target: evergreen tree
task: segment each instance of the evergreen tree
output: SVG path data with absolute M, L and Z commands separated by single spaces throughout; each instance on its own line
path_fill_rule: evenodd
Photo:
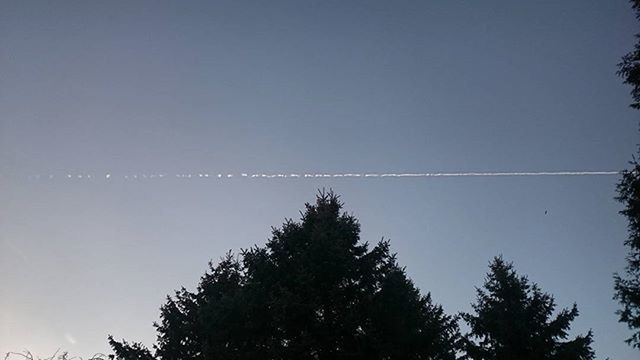
M 637 40 L 633 50 L 622 57 L 622 62 L 618 64 L 619 68 L 618 75 L 624 79 L 624 83 L 631 85 L 632 87 L 631 93 L 633 100 L 630 106 L 637 109 L 640 109 L 640 34 L 635 34 Z M 632 7 L 636 14 L 636 18 L 640 20 L 640 0 L 630 0 Z
M 629 236 L 625 243 L 629 248 L 629 252 L 627 256 L 626 277 L 615 274 L 615 294 L 614 298 L 620 302 L 623 308 L 617 312 L 620 317 L 620 321 L 627 323 L 628 327 L 633 331 L 632 336 L 625 341 L 640 350 L 640 165 L 635 159 L 632 163 L 633 167 L 631 170 L 624 170 L 622 179 L 618 185 L 618 195 L 617 199 L 625 205 L 625 209 L 620 212 L 628 218 L 628 228 Z
M 162 306 L 160 323 L 155 325 L 159 338 L 154 346 L 156 359 L 178 360 L 183 359 L 276 359 L 280 360 L 351 359 L 355 360 L 410 359 L 455 360 L 458 337 L 456 319 L 445 314 L 441 307 L 433 303 L 429 294 L 422 296 L 390 251 L 389 242 L 383 240 L 369 250 L 369 244 L 360 241 L 360 227 L 356 218 L 341 211 L 343 205 L 335 194 L 321 192 L 314 205 L 307 204 L 300 222 L 288 220 L 279 228 L 273 229 L 271 238 L 265 247 L 256 247 L 243 251 L 237 258 L 230 254 L 203 276 L 195 293 L 181 289 Z M 128 360 L 134 349 L 126 343 L 110 341 L 117 355 Z
M 633 334 L 625 342 L 640 350 L 640 166 L 635 158 L 631 161 L 632 169 L 624 171 L 622 178 L 617 187 L 618 195 L 617 200 L 625 204 L 625 209 L 620 212 L 628 218 L 629 237 L 624 244 L 630 248 L 627 257 L 626 275 L 623 277 L 618 274 L 614 274 L 615 288 L 614 299 L 619 301 L 623 308 L 617 311 L 620 321 L 626 323 Z M 625 55 L 619 65 L 618 74 L 624 78 L 624 82 L 632 86 L 631 94 L 633 99 L 631 106 L 640 110 L 640 40 L 639 40 L 632 51 Z M 638 19 L 640 19 L 640 0 L 632 0 L 630 1 Z M 640 39 L 640 34 L 636 34 L 636 38 Z
M 462 317 L 471 329 L 462 343 L 467 359 L 480 360 L 582 360 L 594 359 L 594 355 L 591 348 L 592 336 L 591 332 L 584 336 L 578 336 L 572 340 L 566 341 L 570 324 L 579 314 L 575 304 L 569 309 L 563 309 L 557 315 L 553 316 L 556 305 L 552 296 L 542 292 L 536 284 L 530 284 L 526 277 L 517 275 L 511 263 L 507 263 L 500 257 L 496 257 L 490 265 L 490 269 L 482 289 L 477 289 L 477 298 L 473 308 L 475 314 L 462 313 Z

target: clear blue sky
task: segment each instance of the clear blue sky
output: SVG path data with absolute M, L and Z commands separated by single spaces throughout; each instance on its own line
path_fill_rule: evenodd
M 574 326 L 576 333 L 594 329 L 598 358 L 637 359 L 639 355 L 622 342 L 630 334 L 615 316 L 611 274 L 624 268 L 626 225 L 614 200 L 616 177 L 267 180 L 230 179 L 226 181 L 170 179 L 159 181 L 28 179 L 31 174 L 182 172 L 366 172 L 619 170 L 626 166 L 638 143 L 638 112 L 628 108 L 628 90 L 614 74 L 620 57 L 632 48 L 639 27 L 626 1 L 270 1 L 4 1 L 0 7 L 0 352 L 27 348 L 46 356 L 61 347 L 81 356 L 107 351 L 106 333 L 151 345 L 156 335 L 151 325 L 166 294 L 183 285 L 192 289 L 210 259 L 217 259 L 227 251 L 264 243 L 273 227 L 297 213 L 319 188 L 332 187 L 361 221 L 364 240 L 374 242 L 386 236 L 415 283 L 452 313 L 469 309 L 492 256 L 502 254 L 564 306 L 577 302 L 581 314 Z

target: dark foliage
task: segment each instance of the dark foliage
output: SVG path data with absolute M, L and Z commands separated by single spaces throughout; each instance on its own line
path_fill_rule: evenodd
M 236 257 L 229 254 L 203 276 L 195 293 L 181 289 L 162 306 L 160 323 L 155 324 L 158 334 L 154 358 L 171 360 L 190 359 L 280 359 L 284 360 L 337 359 L 429 359 L 436 360 L 455 359 L 455 344 L 459 340 L 456 319 L 445 314 L 440 306 L 433 303 L 429 295 L 421 295 L 391 253 L 388 241 L 382 241 L 372 248 L 360 241 L 360 225 L 353 216 L 341 212 L 342 204 L 335 194 L 321 192 L 314 205 L 307 204 L 300 222 L 286 221 L 281 228 L 273 229 L 272 237 L 265 246 L 246 250 Z M 151 359 L 151 353 L 137 344 L 119 343 L 110 338 L 110 342 L 117 355 L 125 359 Z
M 153 359 L 151 352 L 140 343 L 129 343 L 124 340 L 120 342 L 116 341 L 111 335 L 108 338 L 109 343 L 117 357 L 120 359 L 135 360 L 148 360 Z
M 640 109 L 640 34 L 635 34 L 637 41 L 633 50 L 622 57 L 622 61 L 619 65 L 618 75 L 622 77 L 625 83 L 631 85 L 632 87 L 631 93 L 633 100 L 630 106 L 637 109 Z M 630 1 L 638 19 L 640 19 L 640 0 L 632 0 Z
M 625 205 L 625 209 L 620 212 L 627 217 L 628 221 L 629 238 L 625 241 L 625 245 L 629 247 L 629 252 L 627 256 L 627 264 L 624 277 L 618 274 L 614 275 L 615 288 L 614 299 L 618 300 L 623 308 L 617 311 L 620 322 L 625 322 L 633 334 L 625 342 L 640 350 L 640 166 L 635 158 L 631 161 L 632 169 L 624 171 L 622 178 L 617 187 L 618 196 L 616 199 Z M 631 106 L 640 110 L 640 34 L 636 34 L 637 41 L 633 50 L 624 56 L 619 66 L 618 74 L 623 78 L 625 83 L 632 86 L 631 94 L 633 99 Z M 636 18 L 640 19 L 640 0 L 631 0 L 632 7 L 636 14 Z
M 591 348 L 592 336 L 591 332 L 584 336 L 579 336 L 572 340 L 566 341 L 570 324 L 579 314 L 575 303 L 571 309 L 563 309 L 553 317 L 556 306 L 553 297 L 545 293 L 535 284 L 530 284 L 526 277 L 517 275 L 511 263 L 506 263 L 501 257 L 497 257 L 490 265 L 490 269 L 482 289 L 477 289 L 477 301 L 473 306 L 475 314 L 462 314 L 462 318 L 470 326 L 470 333 L 466 335 L 463 344 L 467 359 L 480 360 L 584 360 L 593 359 L 594 355 Z
M 621 322 L 625 322 L 633 332 L 631 337 L 626 341 L 631 345 L 640 349 L 640 164 L 634 159 L 632 163 L 632 169 L 623 172 L 622 180 L 619 182 L 617 190 L 618 194 L 617 200 L 623 203 L 626 207 L 621 212 L 628 220 L 628 228 L 629 236 L 625 243 L 629 250 L 627 257 L 626 275 L 623 277 L 617 274 L 615 276 L 615 298 L 620 302 L 623 307 L 618 313 Z

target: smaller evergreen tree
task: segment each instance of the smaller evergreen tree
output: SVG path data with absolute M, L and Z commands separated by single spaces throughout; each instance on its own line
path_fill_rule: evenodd
M 553 317 L 556 305 L 552 296 L 541 291 L 537 284 L 530 284 L 526 276 L 518 276 L 511 263 L 506 262 L 500 257 L 496 257 L 490 265 L 490 269 L 482 289 L 477 289 L 477 302 L 472 305 L 475 314 L 463 313 L 461 316 L 470 327 L 470 331 L 463 340 L 463 348 L 466 354 L 466 359 L 481 360 L 594 360 L 594 354 L 591 348 L 592 338 L 591 331 L 586 335 L 567 341 L 570 324 L 579 314 L 575 304 L 569 309 L 564 309 Z

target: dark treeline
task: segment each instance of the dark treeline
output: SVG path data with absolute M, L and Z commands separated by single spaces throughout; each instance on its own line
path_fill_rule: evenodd
M 151 350 L 138 343 L 108 339 L 117 357 L 129 360 L 178 359 L 280 359 L 285 360 L 332 359 L 428 359 L 439 360 L 468 359 L 499 360 L 594 359 L 591 333 L 569 338 L 570 323 L 579 315 L 576 306 L 557 310 L 553 298 L 523 276 L 518 275 L 511 264 L 499 257 L 492 261 L 483 286 L 478 289 L 472 313 L 447 315 L 441 306 L 433 302 L 429 293 L 422 294 L 407 276 L 404 268 L 399 265 L 388 241 L 381 241 L 372 246 L 360 239 L 360 227 L 356 218 L 342 211 L 342 204 L 334 193 L 320 192 L 314 204 L 307 204 L 300 221 L 287 220 L 280 228 L 273 229 L 271 238 L 264 247 L 257 246 L 235 255 L 230 253 L 217 264 L 211 264 L 194 293 L 183 288 L 167 299 L 161 310 L 159 323 L 155 324 L 158 339 Z M 466 324 L 469 332 L 463 335 L 458 322 Z

